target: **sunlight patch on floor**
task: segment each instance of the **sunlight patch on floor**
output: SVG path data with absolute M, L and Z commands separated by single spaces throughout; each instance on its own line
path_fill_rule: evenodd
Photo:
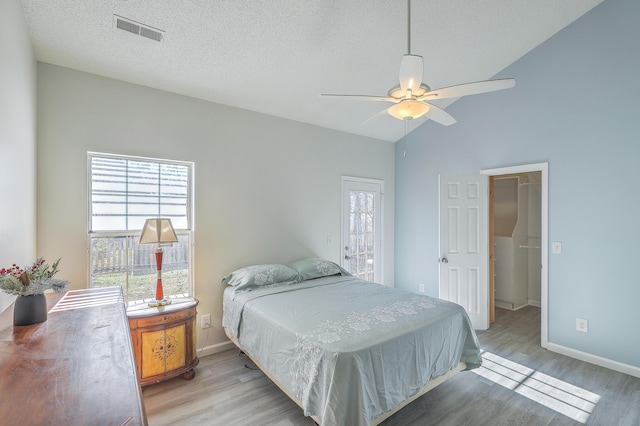
M 486 351 L 482 351 L 483 363 L 481 367 L 472 371 L 479 375 L 551 409 L 582 423 L 586 422 L 601 397 L 598 395 L 550 376 L 544 374 Z

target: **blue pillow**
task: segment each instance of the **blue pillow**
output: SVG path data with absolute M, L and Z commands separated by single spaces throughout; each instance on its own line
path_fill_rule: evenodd
M 297 271 L 300 276 L 300 281 L 334 275 L 350 275 L 336 263 L 317 257 L 299 260 L 288 265 L 294 270 Z
M 265 264 L 263 265 L 254 265 L 241 268 L 234 271 L 223 278 L 222 282 L 235 287 L 255 287 L 266 286 L 286 282 L 298 282 L 298 272 L 285 265 L 279 264 Z

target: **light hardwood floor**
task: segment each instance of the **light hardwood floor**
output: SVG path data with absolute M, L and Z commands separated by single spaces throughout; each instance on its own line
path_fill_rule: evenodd
M 240 357 L 237 350 L 230 350 L 201 359 L 195 379 L 189 382 L 179 378 L 144 388 L 143 395 L 150 426 L 173 425 L 278 425 L 315 425 L 313 421 L 303 416 L 302 411 L 261 372 L 244 368 L 245 364 L 251 365 L 250 360 Z M 547 351 L 540 347 L 540 309 L 528 307 L 515 312 L 497 309 L 496 320 L 489 331 L 477 333 L 483 350 L 598 395 L 599 400 L 586 420 L 586 424 L 608 426 L 619 425 L 640 426 L 640 379 Z M 473 372 L 460 373 L 406 407 L 384 422 L 383 426 L 461 425 L 577 425 L 583 424 Z

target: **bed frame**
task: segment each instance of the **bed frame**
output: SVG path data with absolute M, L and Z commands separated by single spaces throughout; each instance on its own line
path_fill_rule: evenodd
M 455 367 L 443 375 L 429 381 L 426 386 L 417 393 L 396 406 L 393 410 L 383 413 L 371 422 L 371 426 L 376 426 L 412 402 L 459 372 L 466 369 L 466 364 L 461 362 Z M 243 353 L 247 355 L 264 374 L 274 383 L 291 399 L 302 409 L 301 401 L 289 390 L 272 375 L 259 361 L 242 347 L 237 339 L 225 328 L 224 331 L 227 336 Z M 320 426 L 322 421 L 316 416 L 310 416 Z

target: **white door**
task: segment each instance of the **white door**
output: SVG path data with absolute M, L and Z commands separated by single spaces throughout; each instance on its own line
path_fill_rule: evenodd
M 439 298 L 461 304 L 466 310 L 476 330 L 485 330 L 489 328 L 488 263 L 488 176 L 483 175 L 463 176 L 450 176 L 440 175 L 439 179 L 440 203 L 439 209 L 440 219 L 439 251 L 440 255 L 439 280 Z
M 342 248 L 341 253 L 342 267 L 357 277 L 374 282 L 382 283 L 382 208 L 383 182 L 378 180 L 343 177 L 342 182 Z

